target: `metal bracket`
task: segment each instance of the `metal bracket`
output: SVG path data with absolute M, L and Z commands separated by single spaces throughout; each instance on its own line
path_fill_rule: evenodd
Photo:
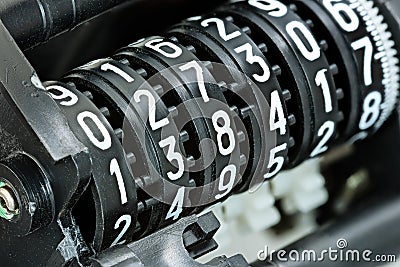
M 192 256 L 197 257 L 216 248 L 218 246 L 212 238 L 220 225 L 214 214 L 210 212 L 199 217 L 193 216 L 187 217 L 180 220 L 174 224 L 167 227 L 138 241 L 105 251 L 105 252 L 93 259 L 93 265 L 100 267 L 117 267 L 128 266 L 132 267 L 153 266 L 172 266 L 177 267 L 181 266 L 204 267 L 224 267 L 249 266 L 245 259 L 240 254 L 229 258 L 222 256 L 214 259 L 206 264 L 202 264 L 194 260 Z

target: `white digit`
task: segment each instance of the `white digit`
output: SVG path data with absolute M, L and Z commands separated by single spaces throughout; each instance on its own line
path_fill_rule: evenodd
M 217 29 L 220 36 L 224 41 L 228 41 L 238 37 L 241 35 L 240 31 L 237 31 L 227 34 L 225 25 L 223 21 L 224 20 L 222 20 L 218 18 L 210 18 L 201 22 L 201 24 L 203 27 L 207 27 L 211 24 L 209 23 L 214 23 L 217 25 Z
M 236 175 L 236 166 L 231 164 L 231 165 L 226 166 L 221 172 L 219 179 L 219 182 L 218 189 L 220 192 L 225 191 L 225 192 L 216 195 L 215 198 L 218 199 L 222 198 L 223 197 L 229 193 L 232 190 L 234 183 Z M 229 180 L 227 184 L 224 184 L 225 177 L 228 172 L 230 173 L 229 176 Z
M 364 131 L 358 133 L 348 140 L 348 143 L 351 144 L 355 143 L 356 141 L 363 140 L 368 137 L 368 133 Z
M 364 48 L 364 60 L 363 67 L 364 83 L 367 87 L 368 86 L 372 84 L 372 68 L 373 50 L 373 46 L 368 36 L 366 36 L 352 43 L 352 47 L 354 50 L 358 50 L 362 48 Z
M 364 112 L 362 116 L 359 125 L 360 130 L 365 130 L 369 128 L 374 125 L 374 123 L 378 120 L 380 113 L 380 106 L 382 101 L 382 97 L 380 93 L 376 91 L 369 93 L 365 100 L 363 104 L 363 110 Z
M 334 122 L 330 121 L 326 121 L 320 128 L 318 132 L 318 136 L 320 137 L 323 136 L 323 137 L 320 142 L 316 147 L 311 154 L 311 157 L 314 157 L 326 151 L 327 151 L 328 147 L 326 145 L 330 138 L 333 136 L 334 132 L 335 126 Z
M 271 93 L 271 106 L 270 111 L 271 109 L 270 118 L 270 129 L 271 131 L 275 131 L 276 129 L 280 129 L 280 133 L 281 135 L 285 135 L 286 133 L 286 129 L 287 121 L 284 115 L 283 107 L 277 90 L 276 90 Z M 276 117 L 278 117 L 278 121 L 275 121 Z
M 168 219 L 173 218 L 173 220 L 179 219 L 178 218 L 179 216 L 183 210 L 182 208 L 184 200 L 184 194 L 185 192 L 184 187 L 180 187 L 178 191 L 170 208 L 165 219 L 167 220 Z
M 337 2 L 340 0 L 323 0 L 323 4 L 326 8 L 329 11 L 340 26 L 341 28 L 347 32 L 352 32 L 358 29 L 359 25 L 359 19 L 357 15 L 350 6 L 344 3 L 340 3 L 334 4 L 332 3 Z
M 198 84 L 199 90 L 203 99 L 206 104 L 210 100 L 208 95 L 207 92 L 204 81 L 203 70 L 201 66 L 195 61 L 192 61 L 178 68 L 182 71 L 186 71 L 192 68 L 196 71 L 196 76 Z
M 49 93 L 53 99 L 58 100 L 66 99 L 70 98 L 70 100 L 66 101 L 62 101 L 61 100 L 60 105 L 65 106 L 71 106 L 75 105 L 78 101 L 78 97 L 73 93 L 67 89 L 61 86 L 55 85 L 51 85 L 53 86 L 48 86 L 46 89 Z M 56 95 L 50 92 L 50 89 L 51 90 L 56 90 L 62 93 L 60 94 L 62 95 Z
M 259 64 L 263 71 L 263 75 L 255 74 L 253 74 L 254 79 L 259 82 L 265 82 L 269 80 L 270 76 L 270 70 L 266 62 L 260 57 L 253 54 L 253 50 L 252 46 L 248 43 L 234 49 L 235 52 L 239 54 L 239 53 L 244 52 L 246 53 L 246 61 L 251 64 L 255 63 Z
M 111 160 L 110 165 L 110 174 L 116 176 L 120 194 L 121 202 L 122 205 L 126 204 L 128 202 L 127 198 L 127 194 L 124 181 L 122 175 L 118 161 L 115 158 Z
M 125 224 L 123 227 L 123 228 L 117 237 L 111 245 L 111 247 L 115 246 L 116 245 L 121 245 L 125 243 L 127 241 L 125 240 L 120 242 L 120 241 L 129 228 L 132 220 L 130 215 L 124 215 L 120 217 L 115 224 L 114 228 L 116 231 L 119 227 L 120 228 L 122 222 L 125 222 Z
M 119 68 L 109 63 L 104 63 L 106 64 L 101 65 L 101 70 L 104 71 L 109 71 L 109 70 L 113 72 L 118 75 L 124 79 L 129 83 L 130 83 L 134 82 L 134 78 L 133 78 L 128 74 Z
M 164 118 L 160 121 L 156 121 L 156 102 L 153 95 L 150 92 L 146 90 L 139 90 L 134 93 L 134 100 L 138 103 L 140 103 L 141 99 L 140 101 L 141 96 L 144 96 L 148 98 L 149 118 L 149 123 L 153 131 L 154 131 L 165 126 L 169 124 L 169 120 L 168 118 Z
M 178 58 L 182 53 L 183 52 L 181 48 L 174 44 L 170 42 L 163 41 L 163 39 L 153 39 L 155 40 L 148 41 L 145 45 L 145 46 L 158 52 L 166 57 L 171 58 Z M 173 52 L 171 53 L 161 48 L 164 47 L 168 47 L 168 48 L 173 50 Z M 159 44 L 154 44 L 157 43 Z
M 270 170 L 275 164 L 276 166 L 273 172 L 270 172 L 264 175 L 264 179 L 268 179 L 272 177 L 276 174 L 282 169 L 284 162 L 284 157 L 281 156 L 275 157 L 277 153 L 285 150 L 286 148 L 287 150 L 287 144 L 285 143 L 283 144 L 278 146 L 270 150 L 270 154 L 268 166 L 267 166 Z
M 319 71 L 318 71 L 315 78 L 315 82 L 317 86 L 321 87 L 323 94 L 325 105 L 325 112 L 328 113 L 332 111 L 333 110 L 329 84 L 326 75 L 327 69 L 323 69 Z
M 96 115 L 88 111 L 85 111 L 78 114 L 77 119 L 78 122 L 81 127 L 82 128 L 89 139 L 95 146 L 102 150 L 106 150 L 110 148 L 112 144 L 112 140 L 110 135 L 106 128 L 100 120 Z M 96 126 L 102 135 L 102 138 L 98 139 L 88 125 L 86 124 L 85 119 L 90 119 Z
M 217 136 L 219 152 L 223 155 L 225 156 L 230 154 L 234 150 L 236 143 L 236 142 L 233 130 L 230 128 L 231 124 L 230 118 L 229 117 L 227 113 L 221 110 L 220 110 L 216 112 L 215 112 L 212 117 L 212 122 L 214 127 L 217 132 Z M 229 138 L 229 145 L 226 149 L 224 146 L 223 139 L 223 137 L 226 133 L 227 134 Z M 219 119 L 223 119 L 223 126 L 219 126 Z
M 167 175 L 170 180 L 177 180 L 181 178 L 184 172 L 184 161 L 182 155 L 179 153 L 174 151 L 176 143 L 175 137 L 171 136 L 167 138 L 160 141 L 159 144 L 161 148 L 168 146 L 167 158 L 170 162 L 175 161 L 178 163 L 178 170 L 176 173 L 168 172 Z
M 249 0 L 248 3 L 253 6 L 265 11 L 269 11 L 268 15 L 275 17 L 282 17 L 286 15 L 288 11 L 287 6 L 280 2 L 275 0 Z
M 306 26 L 302 23 L 298 21 L 293 21 L 289 23 L 288 23 L 286 27 L 286 30 L 289 35 L 305 58 L 310 61 L 314 61 L 320 57 L 321 55 L 320 47 L 319 46 L 313 35 Z M 297 33 L 296 30 L 301 32 L 304 37 L 307 41 L 308 45 L 304 44 L 302 40 Z M 308 49 L 310 48 L 311 50 Z

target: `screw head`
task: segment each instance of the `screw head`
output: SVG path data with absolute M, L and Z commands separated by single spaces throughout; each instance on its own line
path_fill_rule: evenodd
M 1 161 L 0 162 L 0 229 L 11 235 L 18 236 L 25 236 L 47 225 L 53 220 L 55 211 L 54 198 L 51 186 L 47 174 L 42 167 L 34 158 L 27 154 L 23 153 L 19 153 Z

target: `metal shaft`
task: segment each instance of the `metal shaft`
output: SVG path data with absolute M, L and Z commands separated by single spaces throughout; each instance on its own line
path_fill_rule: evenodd
M 46 41 L 62 32 L 67 31 L 84 22 L 116 6 L 126 2 L 139 1 L 137 0 L 2 0 L 0 3 L 0 17 L 3 22 L 21 48 L 22 49 L 30 48 Z

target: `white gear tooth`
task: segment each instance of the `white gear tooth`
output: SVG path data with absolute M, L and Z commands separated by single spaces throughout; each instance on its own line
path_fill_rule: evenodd
M 275 75 L 280 76 L 282 74 L 282 70 L 280 66 L 278 65 L 274 65 L 272 68 L 272 69 L 275 74 Z
M 344 120 L 344 113 L 340 111 L 338 114 L 338 116 L 337 120 L 340 122 Z
M 174 36 L 172 36 L 168 38 L 171 39 L 169 40 L 176 42 L 178 42 L 178 39 Z
M 327 51 L 328 49 L 328 44 L 326 40 L 321 40 L 319 44 L 320 47 L 323 51 Z
M 129 61 L 127 59 L 123 58 L 123 59 L 118 60 L 119 62 L 125 65 L 129 65 Z
M 93 100 L 93 94 L 89 91 L 84 91 L 83 93 L 88 99 Z
M 239 165 L 241 166 L 245 165 L 247 163 L 247 159 L 245 155 L 243 154 L 240 155 L 240 159 L 239 162 L 240 160 Z
M 374 7 L 376 8 L 372 8 L 370 11 L 370 13 L 372 17 L 376 17 L 374 18 L 374 22 L 376 22 L 380 23 L 384 20 L 382 19 L 380 19 L 378 15 L 379 11 L 378 8 Z
M 234 20 L 232 16 L 227 16 L 225 19 L 225 20 L 230 22 L 234 22 Z
M 293 214 L 299 212 L 308 212 L 326 203 L 328 196 L 325 186 L 325 180 L 319 170 L 319 159 L 313 159 L 304 163 L 300 166 L 292 170 L 290 170 L 277 176 L 271 183 L 272 191 L 277 198 L 279 192 L 279 197 L 282 201 L 282 206 L 286 214 Z M 297 177 L 305 177 L 305 179 L 297 179 Z M 281 188 L 277 187 L 278 184 L 281 183 Z M 285 185 L 282 189 L 282 184 Z M 284 180 L 279 181 L 280 179 Z
M 184 130 L 180 132 L 179 135 L 180 141 L 183 143 L 189 141 L 189 137 L 190 139 L 188 132 L 185 130 Z
M 397 51 L 392 49 L 388 52 L 389 59 L 390 57 L 394 57 L 397 53 Z
M 156 91 L 155 92 L 160 96 L 163 95 L 164 91 L 163 87 L 161 85 L 157 85 L 152 88 Z
M 251 105 L 240 109 L 240 113 L 243 117 L 247 117 L 252 111 L 255 108 L 253 107 L 255 106 Z
M 287 101 L 291 99 L 291 94 L 289 90 L 287 89 L 283 89 L 282 92 L 284 100 Z
M 128 162 L 131 164 L 135 163 L 136 161 L 137 160 L 135 155 L 133 154 L 135 153 L 128 153 L 126 156 Z
M 247 193 L 246 195 L 245 202 L 244 219 L 247 223 L 251 230 L 256 232 L 264 230 L 271 227 L 276 224 L 280 221 L 281 217 L 279 212 L 274 205 L 275 199 L 270 190 L 269 185 L 270 184 L 266 183 L 262 185 L 261 184 L 260 188 L 251 194 Z
M 296 210 L 301 212 L 303 213 L 307 213 L 325 204 L 328 199 L 328 194 L 325 188 L 321 188 L 323 189 L 313 191 L 311 192 L 297 192 L 292 195 L 290 199 L 292 202 L 293 200 L 293 206 L 295 206 Z
M 178 116 L 178 109 L 175 107 L 170 107 L 168 108 L 168 112 L 169 112 L 171 117 L 175 117 Z
M 337 88 L 336 93 L 337 97 L 339 100 L 344 98 L 344 92 L 342 88 Z
M 374 57 L 375 59 L 379 59 L 385 56 L 385 53 L 383 52 L 378 52 L 380 53 L 376 53 Z
M 258 49 L 259 48 L 261 52 L 266 53 L 268 52 L 268 49 L 265 43 L 262 43 L 258 45 Z
M 296 5 L 294 4 L 290 4 L 289 7 L 292 11 L 297 12 L 298 9 Z
M 245 141 L 246 139 L 246 137 L 243 131 L 239 131 L 241 132 L 237 132 L 239 133 L 237 134 L 239 143 L 241 143 Z
M 383 37 L 388 39 L 392 37 L 392 34 L 389 32 L 385 32 L 383 35 Z
M 294 115 L 292 114 L 291 113 L 288 117 L 288 121 L 290 126 L 294 126 L 292 125 L 296 124 L 296 119 Z
M 352 9 L 357 9 L 357 8 L 359 5 L 359 3 L 353 3 L 349 5 Z
M 379 8 L 375 6 L 374 1 L 370 0 L 350 0 L 352 8 L 356 10 L 362 17 L 365 23 L 367 30 L 373 38 L 378 51 L 375 55 L 375 59 L 380 60 L 382 71 L 384 74 L 384 78 L 382 82 L 384 86 L 384 91 L 385 101 L 382 105 L 382 112 L 375 127 L 378 128 L 385 122 L 395 107 L 399 93 L 398 91 L 400 78 L 398 70 L 398 65 L 399 61 L 397 57 L 397 51 L 393 40 L 391 40 L 393 34 L 388 29 L 388 25 L 384 22 L 384 18 L 380 12 Z
M 191 167 L 195 166 L 196 163 L 194 158 L 193 156 L 189 156 L 188 158 L 187 156 L 187 165 L 189 168 L 193 168 Z
M 208 70 L 213 71 L 213 67 L 214 67 L 211 61 L 204 61 L 202 62 L 203 64 Z
M 336 64 L 332 64 L 331 66 L 330 64 L 330 69 L 333 75 L 334 75 L 338 74 L 339 70 L 338 71 L 338 66 Z
M 227 86 L 226 82 L 222 81 L 221 81 L 216 84 L 220 87 L 226 87 Z
M 308 19 L 305 21 L 307 25 L 311 28 L 315 27 L 314 26 L 314 24 L 312 20 Z
M 236 93 L 237 92 L 241 89 L 238 83 L 232 83 L 228 85 L 229 89 L 230 91 L 231 89 L 231 91 Z
M 241 29 L 241 30 L 248 35 L 251 35 L 251 29 L 247 26 L 246 26 Z
M 275 202 L 275 198 L 273 196 L 269 187 L 268 181 L 260 186 L 260 188 L 251 194 L 251 199 L 247 199 L 249 200 L 247 205 L 245 206 L 255 210 L 259 210 L 268 209 L 268 208 L 273 206 Z
M 295 143 L 295 139 L 292 137 L 290 137 L 289 139 L 288 146 L 289 144 L 289 148 L 290 148 L 294 147 Z
M 291 199 L 287 197 L 282 200 L 281 204 L 285 214 L 290 215 L 292 215 L 298 212 L 297 206 L 296 206 L 295 202 Z
M 314 191 L 324 186 L 325 182 L 324 178 L 322 177 L 320 173 L 314 173 L 310 175 L 309 175 L 303 179 L 302 179 L 301 183 L 299 183 L 297 188 L 301 191 L 308 192 Z
M 139 69 L 137 69 L 136 72 L 140 75 L 145 78 L 147 77 L 147 71 L 145 69 L 141 68 Z
M 271 185 L 271 190 L 273 194 L 276 198 L 281 198 L 283 197 L 290 192 L 292 186 L 292 182 L 293 178 L 292 172 L 291 170 L 281 173 L 275 178 L 270 181 Z
M 114 130 L 114 133 L 120 141 L 121 140 L 123 139 L 123 130 L 120 128 L 118 128 Z
M 250 214 L 248 214 L 244 217 L 248 225 L 253 232 L 257 232 L 262 231 L 271 227 L 279 223 L 281 219 L 281 216 L 279 212 L 275 207 L 271 207 L 270 209 L 264 210 L 261 212 L 254 213 L 249 213 L 249 211 L 245 212 Z
M 102 114 L 107 118 L 111 117 L 110 116 L 110 112 L 108 108 L 107 107 L 103 107 L 99 109 Z
M 232 112 L 236 113 L 234 114 L 239 114 L 239 108 L 238 110 L 237 106 L 231 106 L 230 108 Z
M 195 54 L 196 54 L 196 50 L 194 46 L 190 45 L 186 47 L 189 51 Z
M 369 33 L 370 31 L 373 36 L 374 36 L 378 34 L 378 32 L 373 30 L 376 28 L 375 25 L 371 24 L 369 27 L 368 25 L 366 29 Z
M 378 29 L 378 30 L 382 31 L 386 31 L 388 29 L 388 25 L 386 24 L 381 24 L 377 27 Z

